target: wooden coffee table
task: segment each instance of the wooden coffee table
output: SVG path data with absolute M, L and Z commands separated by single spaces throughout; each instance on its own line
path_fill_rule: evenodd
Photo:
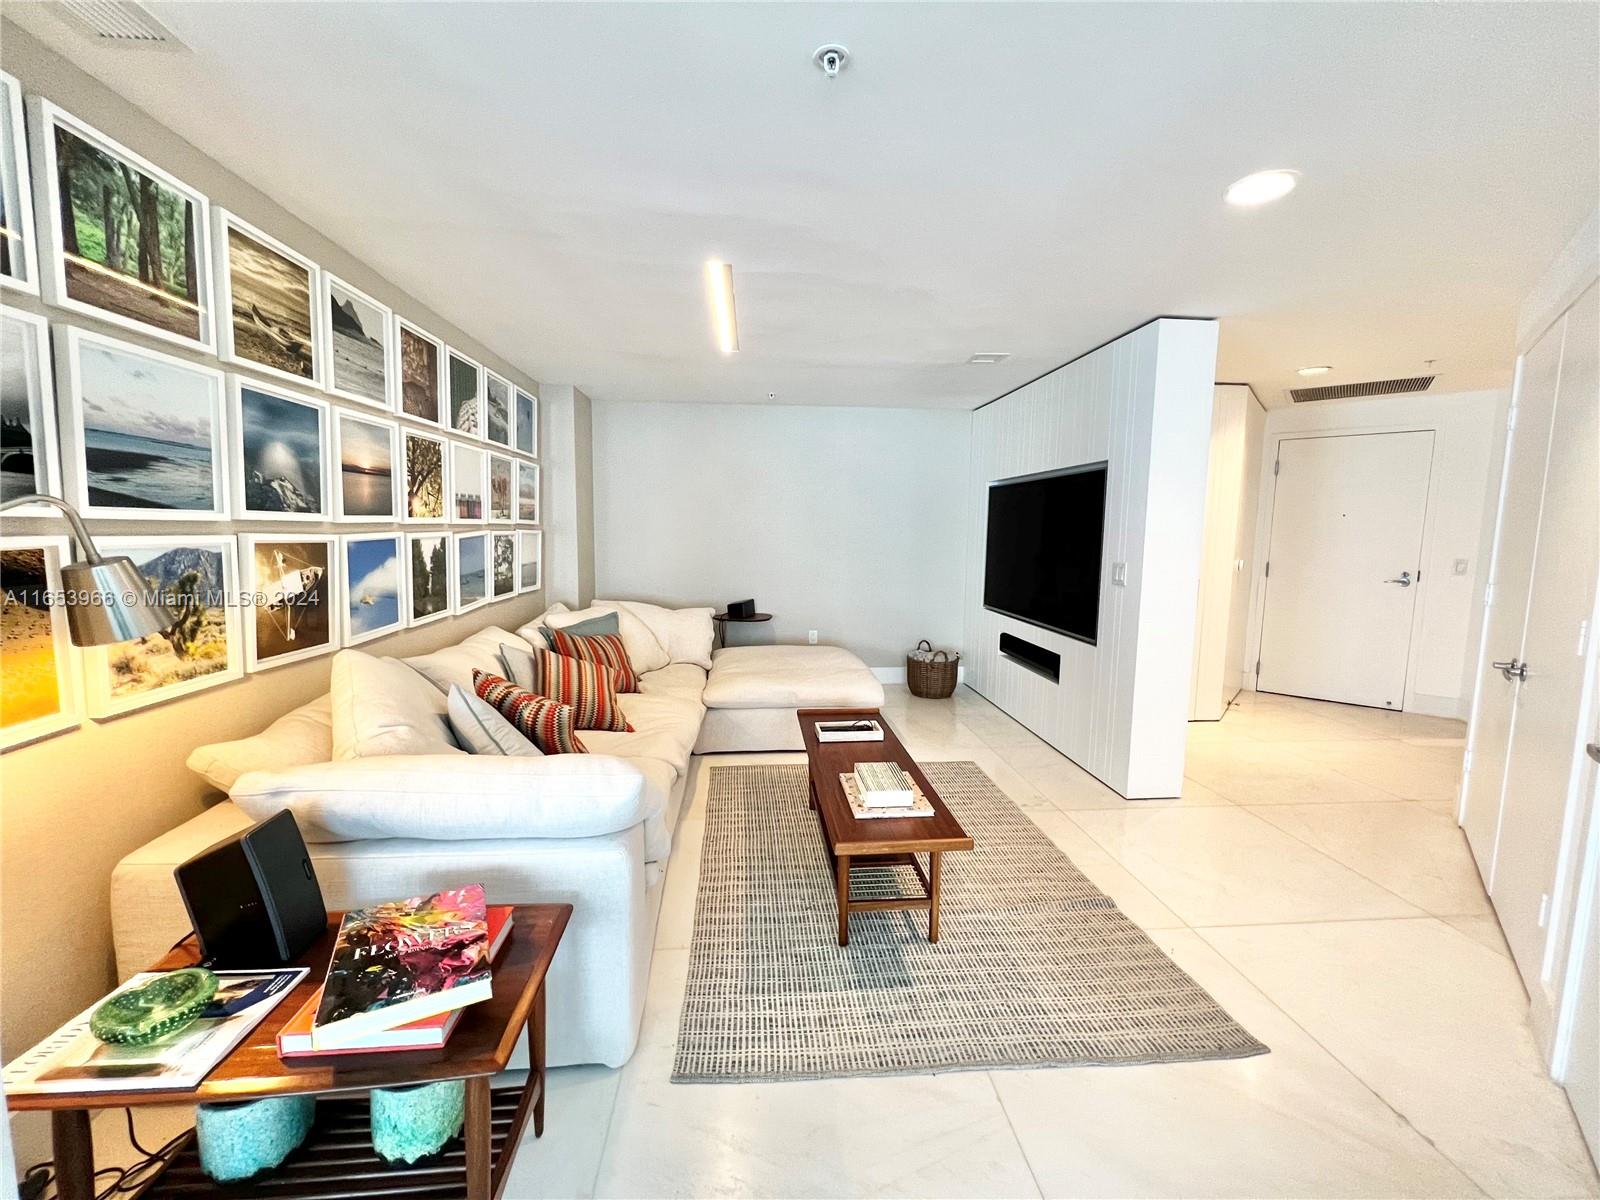
M 924 908 L 929 913 L 929 941 L 939 941 L 941 856 L 944 852 L 973 850 L 974 843 L 955 819 L 881 713 L 874 709 L 802 709 L 797 713 L 808 758 L 811 805 L 818 813 L 825 847 L 836 882 L 839 946 L 848 946 L 850 913 Z M 933 816 L 861 819 L 854 817 L 840 780 L 857 762 L 890 761 L 905 769 L 935 810 Z M 849 889 L 851 869 L 909 864 L 921 882 L 925 893 L 920 897 L 854 900 Z M 871 719 L 883 726 L 883 741 L 819 743 L 815 728 L 816 721 Z M 929 865 L 925 871 L 916 855 L 927 853 Z
M 419 1194 L 488 1200 L 501 1194 L 527 1118 L 532 1115 L 535 1137 L 542 1135 L 545 1093 L 545 978 L 573 909 L 569 904 L 515 905 L 512 932 L 492 966 L 492 998 L 467 1008 L 443 1050 L 350 1056 L 314 1063 L 278 1059 L 275 1036 L 323 981 L 342 914 L 332 912 L 326 934 L 294 964 L 310 968 L 307 977 L 193 1090 L 7 1095 L 11 1111 L 50 1110 L 57 1189 L 61 1200 L 89 1200 L 94 1194 L 90 1112 L 95 1109 L 246 1100 L 270 1095 L 354 1093 L 320 1100 L 316 1123 L 305 1142 L 276 1169 L 239 1184 L 218 1184 L 201 1171 L 192 1137 L 138 1195 L 143 1198 L 257 1196 L 309 1198 Z M 466 1117 L 462 1140 L 410 1166 L 382 1162 L 366 1134 L 366 1091 L 448 1079 L 466 1080 Z M 529 1032 L 531 1066 L 524 1086 L 490 1090 L 491 1077 L 506 1067 L 525 1026 Z M 199 953 L 189 938 L 150 969 L 164 970 L 197 965 Z

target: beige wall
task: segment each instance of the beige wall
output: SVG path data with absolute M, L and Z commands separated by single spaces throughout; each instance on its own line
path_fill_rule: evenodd
M 0 1051 L 8 1059 L 94 1000 L 113 983 L 108 904 L 109 873 L 120 856 L 201 810 L 208 789 L 182 765 L 197 744 L 248 735 L 278 715 L 326 690 L 331 656 L 261 673 L 193 696 L 65 733 L 0 756 Z M 255 190 L 7 22 L 0 26 L 0 67 L 20 80 L 25 93 L 44 95 L 393 308 L 528 389 L 537 385 L 484 347 L 355 261 Z M 536 592 L 364 646 L 383 654 L 414 654 L 454 641 L 489 623 L 514 628 L 544 607 L 544 595 Z M 196 532 L 237 527 L 90 522 L 94 533 Z M 6 304 L 47 315 L 55 323 L 97 328 L 97 323 L 7 292 Z M 6 521 L 6 533 L 63 532 L 51 522 Z M 539 440 L 547 472 L 562 456 L 561 439 Z M 573 516 L 546 492 L 547 522 L 571 524 Z M 137 342 L 139 336 L 105 325 L 102 332 Z M 26 1136 L 18 1158 L 37 1147 L 36 1136 Z M 251 522 L 250 531 L 272 531 L 271 523 Z M 169 353 L 182 353 L 161 342 L 148 342 Z

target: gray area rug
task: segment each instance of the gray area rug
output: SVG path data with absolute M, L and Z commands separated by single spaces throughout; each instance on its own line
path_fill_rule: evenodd
M 944 855 L 941 942 L 928 944 L 923 911 L 855 914 L 848 948 L 837 946 L 836 902 L 817 816 L 809 807 L 804 765 L 711 767 L 708 814 L 686 990 L 672 1079 L 676 1082 L 741 1082 L 1023 1067 L 1134 1064 L 1242 1057 L 1267 1051 L 1164 954 L 971 762 L 923 764 L 931 782 L 977 844 L 974 851 Z M 919 894 L 909 867 L 853 872 L 854 894 Z

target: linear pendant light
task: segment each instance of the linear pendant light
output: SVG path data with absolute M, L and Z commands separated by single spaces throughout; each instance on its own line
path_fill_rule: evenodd
M 739 350 L 737 323 L 733 286 L 733 277 L 731 264 L 710 259 L 706 264 L 707 283 L 715 333 L 720 350 L 725 355 L 731 355 Z

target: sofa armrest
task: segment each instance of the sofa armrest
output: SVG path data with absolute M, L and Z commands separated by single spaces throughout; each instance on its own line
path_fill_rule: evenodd
M 533 758 L 480 755 L 382 756 L 246 773 L 231 788 L 231 799 L 251 820 L 260 821 L 286 809 L 293 813 L 307 843 L 393 838 L 457 841 L 503 838 L 584 838 L 622 831 L 658 815 L 664 801 L 657 788 L 647 787 L 644 774 L 629 762 L 612 756 L 572 754 Z

